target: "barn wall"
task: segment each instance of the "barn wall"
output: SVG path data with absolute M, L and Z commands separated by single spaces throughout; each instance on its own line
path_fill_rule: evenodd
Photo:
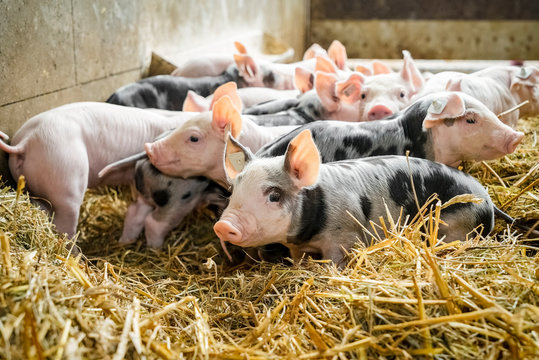
M 329 45 L 333 39 L 339 39 L 346 47 L 350 58 L 401 58 L 403 49 L 409 50 L 415 59 L 446 59 L 535 60 L 539 59 L 539 0 L 494 1 L 490 0 L 462 0 L 444 1 L 422 0 L 411 1 L 393 0 L 357 0 L 353 1 L 341 0 L 311 0 L 310 42 L 316 42 L 324 46 Z
M 38 113 L 63 104 L 78 101 L 104 101 L 116 88 L 140 78 L 149 65 L 152 49 L 163 54 L 186 51 L 194 47 L 236 37 L 257 30 L 267 32 L 293 47 L 297 56 L 301 56 L 304 48 L 308 0 L 119 0 L 113 1 L 61 0 L 55 1 L 29 0 L 0 0 L 0 130 L 12 136 L 25 120 Z M 5 176 L 6 166 L 4 154 L 0 154 L 0 173 Z

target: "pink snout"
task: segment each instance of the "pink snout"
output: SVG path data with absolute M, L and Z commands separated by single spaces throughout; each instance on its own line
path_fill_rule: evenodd
M 214 226 L 214 231 L 219 238 L 223 241 L 230 242 L 234 244 L 238 244 L 242 239 L 242 235 L 240 230 L 236 228 L 236 227 L 226 220 L 219 220 Z
M 382 119 L 387 117 L 388 116 L 393 114 L 393 111 L 386 106 L 384 105 L 374 105 L 368 112 L 368 119 L 369 121 Z
M 513 153 L 520 142 L 521 142 L 524 136 L 524 133 L 520 132 L 514 132 L 514 134 L 510 135 L 508 140 L 505 145 L 505 150 L 507 154 Z

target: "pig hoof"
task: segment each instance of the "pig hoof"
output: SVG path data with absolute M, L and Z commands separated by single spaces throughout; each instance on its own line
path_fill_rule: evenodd
M 120 238 L 120 240 L 118 242 L 119 245 L 124 246 L 132 244 L 136 242 L 136 239 Z

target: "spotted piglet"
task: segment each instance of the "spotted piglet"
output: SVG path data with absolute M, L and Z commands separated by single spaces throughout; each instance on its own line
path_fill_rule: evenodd
M 228 206 L 213 228 L 220 239 L 242 247 L 261 246 L 271 243 L 280 243 L 289 248 L 292 258 L 297 261 L 306 253 L 316 253 L 340 266 L 344 265 L 346 252 L 359 240 L 368 245 L 373 239 L 363 228 L 370 228 L 369 220 L 379 224 L 380 218 L 386 216 L 386 208 L 395 220 L 403 209 L 403 215 L 413 217 L 418 210 L 412 185 L 420 205 L 436 192 L 443 204 L 457 195 L 470 194 L 483 200 L 479 203 L 459 203 L 442 209 L 441 218 L 445 224 L 440 227 L 439 234 L 445 241 L 464 240 L 467 234 L 475 230 L 486 236 L 493 229 L 494 208 L 487 192 L 474 178 L 453 168 L 427 160 L 400 156 L 385 156 L 321 164 L 319 153 L 312 139 L 310 131 L 306 130 L 298 135 L 290 144 L 284 156 L 269 158 L 257 158 L 246 148 L 229 136 L 225 156 L 225 166 L 232 185 L 232 192 Z
M 147 245 L 152 248 L 161 248 L 166 236 L 171 230 L 180 225 L 184 218 L 196 208 L 211 205 L 215 206 L 218 210 L 226 207 L 228 192 L 212 181 L 204 177 L 194 177 L 185 179 L 169 177 L 161 173 L 147 160 L 142 160 L 137 162 L 135 170 L 135 186 L 138 193 L 137 200 L 129 205 L 125 218 L 123 230 L 119 243 L 124 245 L 134 243 L 144 228 Z

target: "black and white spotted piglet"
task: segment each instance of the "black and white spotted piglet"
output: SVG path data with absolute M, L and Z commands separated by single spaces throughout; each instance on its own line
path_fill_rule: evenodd
M 183 179 L 170 177 L 161 173 L 147 160 L 141 160 L 136 163 L 135 176 L 135 185 L 137 192 L 137 199 L 128 208 L 126 215 L 122 234 L 119 243 L 124 245 L 135 242 L 139 234 L 144 229 L 148 247 L 157 248 L 161 247 L 167 234 L 181 223 L 185 217 L 199 206 L 213 205 L 220 209 L 226 207 L 228 193 L 220 186 L 205 177 L 195 177 Z
M 381 156 L 322 164 L 309 130 L 305 130 L 292 140 L 284 156 L 269 158 L 255 158 L 250 151 L 230 137 L 227 143 L 225 166 L 233 188 L 228 207 L 213 228 L 220 239 L 244 247 L 262 246 L 271 243 L 279 243 L 288 247 L 294 260 L 299 260 L 304 253 L 316 253 L 342 266 L 346 250 L 350 250 L 358 238 L 368 244 L 372 238 L 355 222 L 354 217 L 366 228 L 370 228 L 369 219 L 379 224 L 379 217 L 386 217 L 386 206 L 394 220 L 398 218 L 402 207 L 404 215 L 413 217 L 418 211 L 410 179 L 411 173 L 419 204 L 423 205 L 432 194 L 437 193 L 443 203 L 460 194 L 472 194 L 484 201 L 477 203 L 461 203 L 449 206 L 441 211 L 441 219 L 448 225 L 440 227 L 439 234 L 446 241 L 465 240 L 467 234 L 477 229 L 485 236 L 492 230 L 494 221 L 494 208 L 487 192 L 474 178 L 453 168 L 427 160 L 415 158 L 408 158 L 401 156 Z

